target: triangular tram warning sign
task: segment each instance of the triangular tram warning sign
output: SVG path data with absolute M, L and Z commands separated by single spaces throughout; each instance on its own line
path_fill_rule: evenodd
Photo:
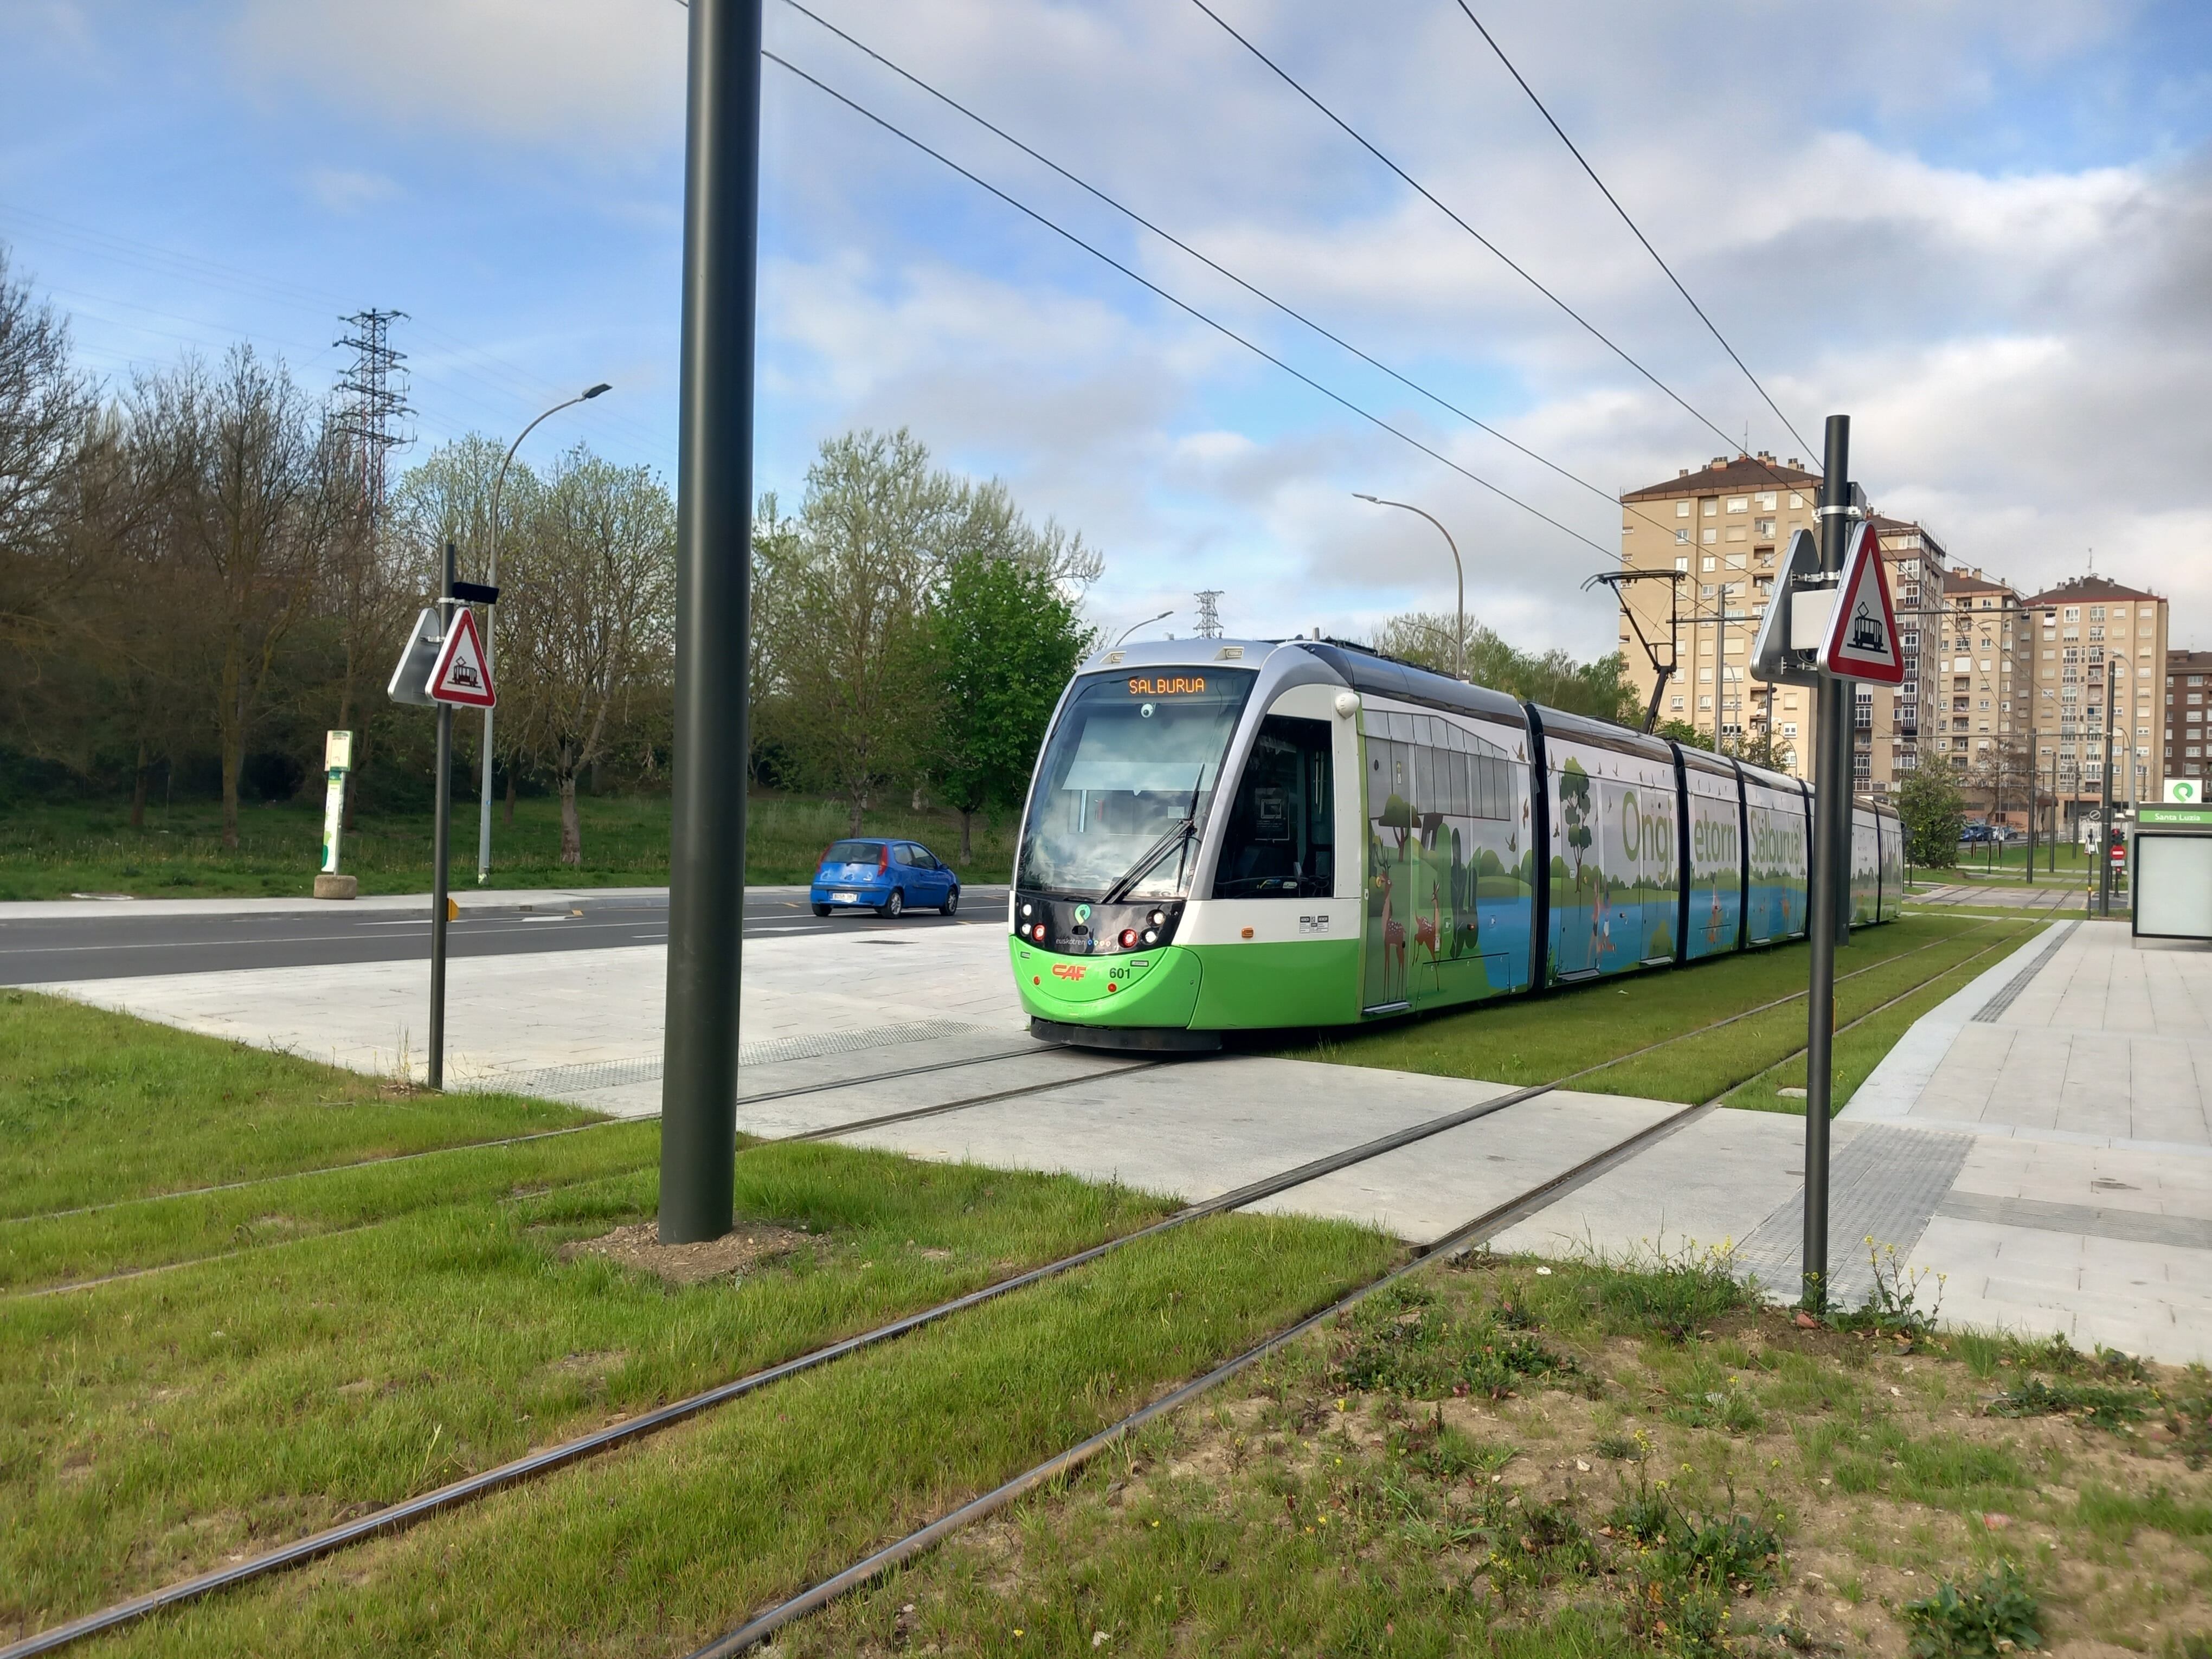
M 1904 679 L 1904 658 L 1876 530 L 1871 524 L 1861 526 L 1844 567 L 1838 599 L 1820 657 L 1821 668 L 1838 677 L 1896 685 Z
M 487 708 L 495 706 L 495 696 L 488 665 L 471 611 L 464 605 L 455 608 L 453 623 L 447 633 L 425 689 L 433 702 Z

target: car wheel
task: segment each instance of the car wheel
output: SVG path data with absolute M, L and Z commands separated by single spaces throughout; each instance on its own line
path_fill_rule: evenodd
M 902 914 L 904 907 L 903 891 L 895 889 L 885 902 L 878 908 L 878 915 L 888 919 L 896 919 Z
M 828 917 L 831 913 L 832 906 L 823 902 L 813 902 L 811 907 L 814 915 L 818 917 Z
M 957 913 L 960 898 L 960 890 L 956 886 L 950 890 L 940 908 L 941 914 L 948 917 L 954 916 Z

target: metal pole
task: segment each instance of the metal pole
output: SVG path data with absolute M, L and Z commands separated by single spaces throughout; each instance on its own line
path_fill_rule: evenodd
M 430 1004 L 427 1084 L 431 1090 L 442 1089 L 448 908 L 453 706 L 441 701 L 437 706 Z M 456 550 L 450 539 L 445 548 L 440 604 L 441 635 L 455 626 L 454 583 L 456 575 Z
M 1850 798 L 1850 734 L 1846 714 L 1854 696 L 1851 683 L 1823 673 L 1817 689 L 1820 763 L 1816 782 L 1808 908 L 1810 956 L 1803 1242 L 1802 1263 L 1803 1304 L 1816 1314 L 1825 1309 L 1828 1276 L 1828 1206 L 1830 1183 L 1831 1082 L 1834 1015 L 1834 955 L 1840 929 L 1838 888 L 1840 859 L 1848 856 Z M 1840 571 L 1850 527 L 1844 510 L 1849 501 L 1849 416 L 1830 416 L 1826 424 L 1820 525 L 1823 570 Z
M 2099 893 L 2098 915 L 2110 916 L 2112 891 L 2112 861 L 2110 856 L 2112 818 L 2114 708 L 2118 663 L 2108 659 L 2102 783 L 2098 836 Z
M 524 428 L 507 450 L 495 479 L 489 506 L 489 545 L 485 584 L 496 588 L 502 526 L 501 506 L 505 476 L 521 443 L 538 425 L 555 413 L 597 397 L 611 388 L 607 383 L 599 383 L 583 392 L 542 412 Z M 495 709 L 488 706 L 483 711 L 477 869 L 477 883 L 481 886 L 488 881 L 490 860 Z M 488 679 L 492 671 L 495 604 L 486 607 L 481 640 Z
M 749 742 L 747 700 L 762 0 L 691 0 L 690 21 L 679 443 L 674 773 L 659 1238 L 665 1243 L 719 1237 L 732 1225 Z
M 1412 504 L 1394 501 L 1360 492 L 1354 492 L 1355 497 L 1376 504 L 1394 507 L 1414 513 L 1426 520 L 1443 535 L 1454 558 L 1457 584 L 1455 621 L 1455 677 L 1463 681 L 1466 678 L 1465 656 L 1464 572 L 1462 562 L 1455 541 L 1444 526 L 1431 514 Z

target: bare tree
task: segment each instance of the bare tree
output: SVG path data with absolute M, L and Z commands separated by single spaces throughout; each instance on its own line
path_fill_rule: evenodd
M 666 677 L 673 646 L 675 513 L 666 488 L 645 468 L 625 469 L 592 457 L 580 447 L 561 461 L 526 520 L 512 520 L 502 553 L 502 730 L 514 732 L 517 749 L 550 775 L 558 789 L 562 814 L 561 863 L 581 863 L 581 837 L 576 805 L 577 777 L 605 753 L 642 686 Z
M 331 532 L 331 475 L 339 469 L 339 446 L 320 432 L 310 405 L 286 369 L 240 344 L 228 353 L 218 374 L 191 358 L 173 372 L 140 377 L 130 398 L 134 443 L 141 447 L 142 475 L 158 494 L 162 556 L 174 562 L 194 610 L 169 618 L 169 625 L 189 629 L 199 658 L 201 690 L 219 740 L 224 846 L 237 846 L 239 785 L 247 743 L 270 695 L 270 674 L 287 635 L 313 610 Z

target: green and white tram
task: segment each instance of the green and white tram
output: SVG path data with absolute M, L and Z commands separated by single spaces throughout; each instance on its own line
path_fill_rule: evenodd
M 1034 1032 L 1053 1041 L 1115 1048 L 1209 1048 L 1229 1030 L 1348 1025 L 1745 950 L 1803 935 L 1811 793 L 1786 775 L 1469 685 L 1343 642 L 1200 640 L 1140 645 L 1100 654 L 1079 671 L 1058 705 L 1029 792 L 1010 904 L 1010 959 Z M 1854 803 L 1851 890 L 1857 922 L 1891 920 L 1901 896 L 1901 837 L 1893 811 L 1863 799 Z

